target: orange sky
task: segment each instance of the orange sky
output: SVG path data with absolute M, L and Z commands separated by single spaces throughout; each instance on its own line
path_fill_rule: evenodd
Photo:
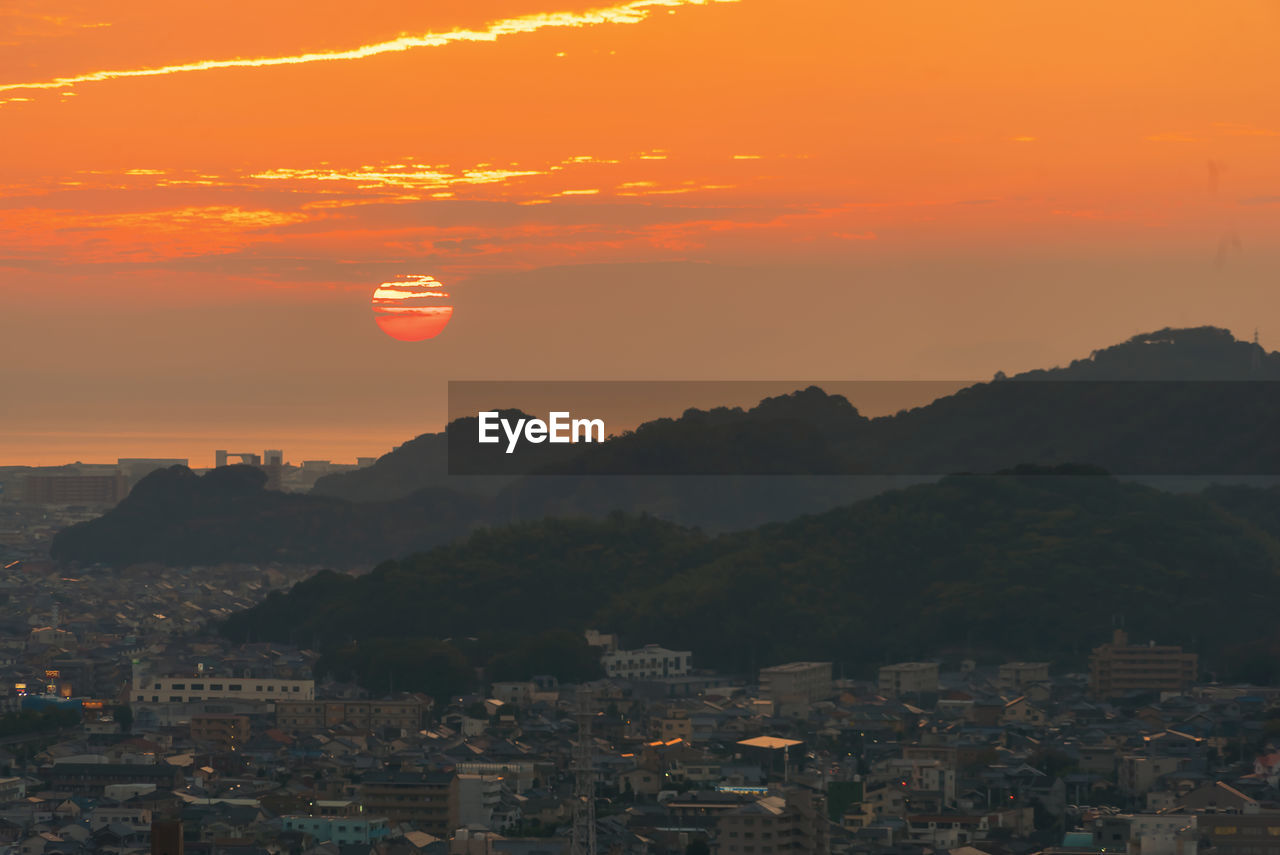
M 862 2 L 855 0 L 643 0 L 619 3 L 537 0 L 162 3 L 157 0 L 9 0 L 0 11 L 0 385 L 6 401 L 0 463 L 48 463 L 156 454 L 207 462 L 215 446 L 283 446 L 289 459 L 372 455 L 439 423 L 447 379 L 698 378 L 966 378 L 1063 362 L 1133 334 L 1168 324 L 1216 323 L 1271 343 L 1279 314 L 1280 117 L 1275 49 L 1280 3 Z M 372 321 L 368 297 L 378 282 L 421 273 L 438 276 L 455 298 L 456 315 L 438 339 L 412 344 L 387 340 Z

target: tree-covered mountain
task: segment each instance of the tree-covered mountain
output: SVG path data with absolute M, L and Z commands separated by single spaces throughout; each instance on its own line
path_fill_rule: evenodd
M 379 687 L 389 678 L 397 687 L 441 690 L 439 671 L 416 666 L 411 655 L 400 656 L 398 673 L 368 651 L 417 650 L 453 664 L 448 690 L 460 690 L 468 681 L 463 663 L 518 678 L 545 672 L 573 679 L 590 669 L 579 635 L 586 627 L 619 632 L 627 644 L 654 642 L 694 652 L 698 665 L 741 672 L 796 658 L 832 659 L 847 673 L 866 673 L 873 664 L 936 654 L 1041 657 L 1077 667 L 1120 616 L 1133 632 L 1202 652 L 1205 668 L 1229 679 L 1272 677 L 1278 637 L 1270 619 L 1271 604 L 1280 593 L 1280 492 L 1234 488 L 1229 496 L 1171 494 L 1090 471 L 1022 469 L 1017 474 L 957 476 L 886 493 L 827 512 L 714 537 L 653 518 L 614 515 L 604 520 L 551 520 L 477 531 L 463 541 L 382 565 L 360 578 L 324 573 L 225 622 L 227 636 L 318 643 L 324 654 L 323 667 Z
M 324 561 L 334 566 L 367 563 L 450 540 L 481 524 L 499 524 L 550 517 L 599 517 L 613 510 L 643 513 L 716 531 L 738 529 L 833 508 L 896 486 L 936 479 L 949 472 L 991 472 L 1022 464 L 1089 463 L 1121 475 L 1182 475 L 1206 479 L 1280 473 L 1280 356 L 1212 327 L 1144 334 L 1064 367 L 981 383 L 894 416 L 868 419 L 843 398 L 812 387 L 761 401 L 753 408 L 690 409 L 676 418 L 657 419 L 600 445 L 526 445 L 516 454 L 476 442 L 476 418 L 455 420 L 444 434 L 421 436 L 382 458 L 369 470 L 333 477 L 313 496 L 284 496 L 249 485 L 232 495 L 190 475 L 171 474 L 141 483 L 143 490 L 100 519 L 63 530 L 53 542 L 54 558 L 84 562 Z M 451 470 L 499 474 L 450 475 Z
M 847 473 L 945 474 L 958 468 L 985 471 L 1027 462 L 1047 464 L 1087 460 L 1115 471 L 1128 469 L 1175 471 L 1163 463 L 1218 464 L 1220 474 L 1280 467 L 1280 460 L 1250 458 L 1248 448 L 1270 449 L 1272 444 L 1252 442 L 1274 426 L 1278 404 L 1228 381 L 1280 381 L 1280 353 L 1267 353 L 1257 344 L 1238 340 L 1226 329 L 1204 327 L 1146 332 L 1062 366 L 996 378 L 1022 384 L 982 383 L 919 408 L 885 418 L 865 419 L 847 400 L 812 389 L 764 400 L 755 408 L 690 409 L 678 417 L 655 419 L 595 450 L 549 458 L 550 446 L 530 447 L 506 459 L 505 476 L 449 476 L 447 433 L 423 434 L 383 457 L 370 469 L 327 476 L 316 483 L 315 494 L 362 501 L 395 499 L 430 485 L 490 494 L 528 473 L 541 470 L 564 475 L 653 472 L 681 475 Z M 1202 449 L 1196 431 L 1245 431 L 1232 459 L 1185 458 L 1183 448 Z M 455 462 L 465 468 L 474 453 L 475 418 L 451 423 Z M 1065 388 L 1054 381 L 1083 381 L 1086 385 Z M 1234 417 L 1234 423 L 1220 424 L 1222 416 Z
M 184 565 L 232 562 L 279 562 L 344 566 L 370 560 L 370 556 L 396 555 L 446 542 L 487 519 L 488 505 L 481 499 L 439 488 L 425 489 L 396 502 L 353 503 L 343 500 L 265 490 L 266 474 L 254 466 L 237 465 L 219 468 L 198 477 L 183 465 L 155 471 L 141 480 L 124 500 L 99 518 L 71 526 L 58 533 L 51 548 L 54 559 L 121 565 L 144 562 Z

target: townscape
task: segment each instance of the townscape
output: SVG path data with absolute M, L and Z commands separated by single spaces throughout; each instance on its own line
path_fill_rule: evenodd
M 557 855 L 572 852 L 585 831 L 597 851 L 614 855 L 768 855 L 788 853 L 879 855 L 1086 853 L 1267 855 L 1280 845 L 1280 688 L 1203 682 L 1194 653 L 1130 637 L 1121 627 L 1092 651 L 1087 672 L 1061 672 L 1052 662 L 887 662 L 870 680 L 843 677 L 827 662 L 791 662 L 741 675 L 699 669 L 697 652 L 651 643 L 628 647 L 608 632 L 589 631 L 604 677 L 568 686 L 547 675 L 486 683 L 482 693 L 442 698 L 413 693 L 374 694 L 353 684 L 313 676 L 317 653 L 304 647 L 259 642 L 233 643 L 210 632 L 211 619 L 291 580 L 278 568 L 205 568 L 184 573 L 133 570 L 128 602 L 90 579 L 64 578 L 55 567 L 34 562 L 6 571 L 9 627 L 23 607 L 29 628 L 0 640 L 5 708 L 0 788 L 0 842 L 11 855 L 125 855 L 181 837 L 185 852 L 213 855 Z

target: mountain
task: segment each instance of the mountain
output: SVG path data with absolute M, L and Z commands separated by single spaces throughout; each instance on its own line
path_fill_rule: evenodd
M 1280 383 L 1280 355 L 1234 339 L 1227 330 L 1205 327 L 1143 334 L 1060 368 L 996 378 L 893 416 L 868 419 L 843 398 L 813 387 L 763 400 L 754 408 L 691 409 L 595 445 L 524 444 L 516 454 L 476 442 L 476 418 L 454 421 L 445 433 L 422 435 L 380 459 L 372 469 L 324 479 L 312 496 L 284 496 L 249 487 L 232 497 L 174 475 L 157 481 L 98 520 L 70 527 L 55 537 L 52 552 L 57 560 L 114 563 L 149 560 L 201 563 L 274 560 L 343 565 L 366 563 L 449 540 L 476 527 L 558 516 L 598 517 L 616 509 L 723 532 L 821 511 L 907 484 L 934 480 L 949 472 L 991 472 L 1019 465 L 1093 464 L 1125 476 L 1196 476 L 1184 485 L 1198 489 L 1211 478 L 1280 474 Z
M 323 651 L 322 669 L 377 685 L 387 677 L 361 649 L 393 650 L 407 643 L 518 679 L 545 672 L 570 678 L 583 672 L 582 629 L 618 631 L 627 645 L 651 642 L 693 651 L 698 665 L 737 672 L 799 658 L 831 659 L 843 672 L 868 674 L 873 664 L 932 655 L 1043 658 L 1079 667 L 1120 615 L 1132 633 L 1186 646 L 1204 655 L 1203 667 L 1231 679 L 1275 677 L 1280 635 L 1271 622 L 1270 605 L 1280 592 L 1280 492 L 1233 489 L 1227 506 L 1207 496 L 1171 494 L 1078 467 L 1048 470 L 1028 467 L 1003 475 L 950 475 L 939 482 L 895 490 L 828 512 L 714 537 L 650 517 L 613 515 L 603 520 L 551 520 L 477 531 L 463 541 L 382 565 L 358 578 L 323 574 L 230 619 L 222 627 L 230 638 L 312 639 Z M 404 689 L 435 678 L 406 659 L 393 681 Z M 450 690 L 465 689 L 464 667 Z M 553 651 L 528 658 L 529 650 Z
M 155 471 L 142 479 L 122 502 L 99 518 L 68 527 L 56 535 L 51 551 L 55 559 L 120 565 L 143 562 L 190 565 L 231 562 L 280 562 L 345 566 L 367 560 L 372 555 L 400 554 L 446 542 L 488 518 L 486 502 L 441 488 L 424 489 L 398 502 L 353 503 L 336 499 L 265 490 L 266 474 L 254 466 L 237 465 L 219 468 L 198 477 L 183 465 Z

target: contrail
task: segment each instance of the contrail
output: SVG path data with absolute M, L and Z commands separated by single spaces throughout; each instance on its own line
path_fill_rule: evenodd
M 78 84 L 128 78 L 148 77 L 231 68 L 266 67 L 329 61 L 362 59 L 388 53 L 399 52 L 420 48 L 438 47 L 458 42 L 492 42 L 501 37 L 555 28 L 574 28 L 613 23 L 637 23 L 646 19 L 656 9 L 738 2 L 738 0 L 634 0 L 618 5 L 580 12 L 541 13 L 499 20 L 480 30 L 460 29 L 447 32 L 407 36 L 345 50 L 307 53 L 292 56 L 208 60 L 150 68 L 100 71 L 36 82 L 0 84 L 0 91 L 72 88 Z

